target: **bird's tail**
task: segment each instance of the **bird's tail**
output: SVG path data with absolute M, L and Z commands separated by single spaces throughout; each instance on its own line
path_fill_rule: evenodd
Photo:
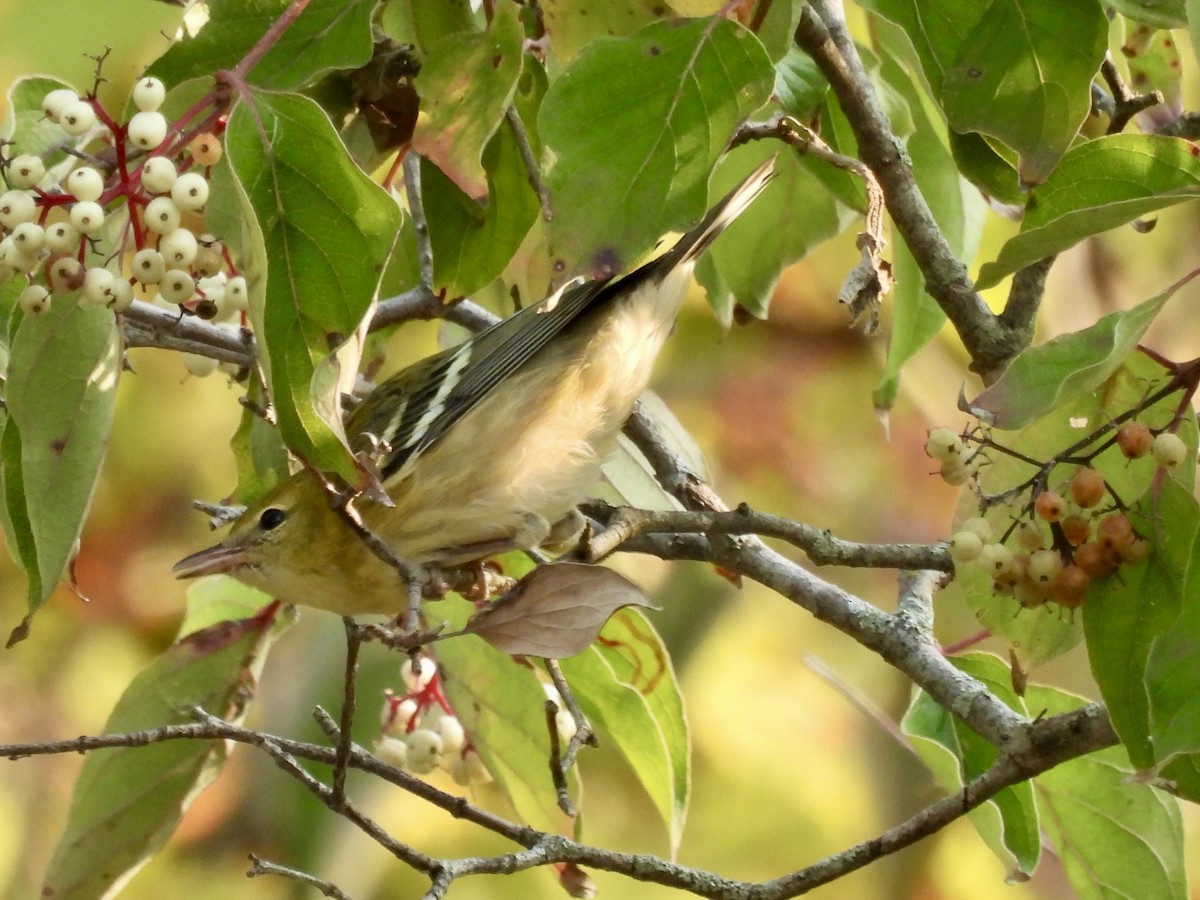
M 658 262 L 657 268 L 664 273 L 696 260 L 726 228 L 751 205 L 775 175 L 775 157 L 771 156 L 711 209 L 697 226 L 682 237 Z

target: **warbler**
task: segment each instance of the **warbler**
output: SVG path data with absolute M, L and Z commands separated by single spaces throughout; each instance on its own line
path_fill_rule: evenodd
M 352 448 L 377 460 L 380 479 L 394 505 L 356 499 L 363 523 L 401 559 L 413 566 L 454 567 L 511 549 L 529 549 L 567 536 L 578 516 L 574 509 L 587 496 L 628 417 L 681 307 L 697 257 L 756 199 L 775 173 L 770 159 L 715 205 L 698 225 L 662 254 L 619 278 L 574 282 L 462 343 L 408 367 L 376 387 L 346 418 Z M 258 500 L 235 521 L 226 539 L 175 564 L 173 571 L 181 578 L 224 572 L 279 599 L 329 610 L 344 615 L 399 612 L 408 601 L 398 572 L 379 558 L 330 505 L 329 497 L 312 472 L 300 471 Z

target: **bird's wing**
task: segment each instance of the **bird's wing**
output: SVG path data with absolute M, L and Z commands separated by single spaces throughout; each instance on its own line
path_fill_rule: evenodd
M 401 477 L 416 458 L 481 401 L 499 383 L 516 372 L 597 301 L 604 290 L 606 282 L 569 282 L 562 291 L 505 319 L 455 347 L 408 366 L 375 389 L 391 395 L 387 403 L 373 403 L 371 395 L 352 412 L 347 423 L 348 434 L 371 436 L 360 441 L 360 446 L 370 442 L 385 447 L 379 466 L 382 479 Z

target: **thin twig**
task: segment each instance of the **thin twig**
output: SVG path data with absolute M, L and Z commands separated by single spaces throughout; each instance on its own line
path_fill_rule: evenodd
M 250 878 L 269 875 L 281 876 L 301 883 L 316 889 L 324 896 L 338 900 L 352 900 L 349 895 L 330 882 L 305 872 L 265 860 L 252 853 L 248 855 L 251 865 L 245 874 Z
M 349 760 L 352 748 L 352 729 L 356 708 L 356 683 L 359 652 L 363 638 L 360 630 L 352 618 L 343 617 L 347 648 L 343 680 L 343 696 L 336 753 L 336 759 L 333 774 L 333 791 L 332 796 L 335 803 L 341 803 L 345 798 L 345 783 Z
M 557 661 L 546 658 L 544 663 L 557 691 L 573 720 L 575 725 L 575 731 L 568 743 L 566 750 L 559 760 L 564 788 L 566 775 L 575 764 L 578 754 L 584 745 L 595 747 L 599 747 L 599 739 L 575 697 Z M 551 716 L 550 726 L 552 731 L 552 740 L 557 741 L 557 729 Z
M 538 197 L 543 221 L 549 224 L 553 219 L 553 210 L 551 196 L 542 179 L 540 170 L 529 139 L 528 133 L 519 114 L 514 106 L 510 106 L 506 113 L 506 118 L 515 138 L 531 186 Z
M 1134 116 L 1143 111 L 1164 102 L 1163 94 L 1157 90 L 1146 94 L 1137 94 L 1128 87 L 1114 61 L 1111 52 L 1107 52 L 1101 66 L 1101 74 L 1112 93 L 1113 108 L 1106 134 L 1110 135 L 1120 133 Z
M 427 220 L 424 209 L 421 189 L 420 168 L 421 156 L 410 149 L 403 162 L 404 181 L 409 209 L 413 219 L 417 248 L 418 268 L 421 284 L 432 291 L 433 285 L 433 257 Z

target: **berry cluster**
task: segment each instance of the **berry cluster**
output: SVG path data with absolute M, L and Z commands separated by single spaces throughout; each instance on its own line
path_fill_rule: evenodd
M 444 695 L 438 665 L 428 656 L 419 655 L 406 660 L 400 672 L 407 691 L 401 697 L 387 690 L 381 717 L 382 735 L 374 751 L 385 762 L 418 775 L 427 774 L 440 767 L 449 772 L 456 782 L 464 786 L 484 784 L 493 780 Z
M 949 542 L 949 552 L 956 567 L 973 566 L 987 573 L 997 594 L 1013 596 L 1023 608 L 1034 608 L 1051 602 L 1071 610 L 1081 605 L 1093 578 L 1112 575 L 1124 564 L 1144 560 L 1150 551 L 1147 542 L 1138 535 L 1103 475 L 1087 462 L 1078 464 L 1057 491 L 1038 479 L 1031 480 L 1031 500 L 1001 534 L 990 520 L 977 515 L 964 521 Z M 932 430 L 924 448 L 929 456 L 939 462 L 942 476 L 951 484 L 961 484 L 976 474 L 988 447 L 999 448 L 990 438 L 959 434 L 945 427 Z M 1155 433 L 1138 421 L 1123 423 L 1113 440 L 1127 460 L 1149 456 L 1164 470 L 1175 470 L 1185 459 L 1188 451 L 1181 437 L 1166 430 Z M 968 450 L 968 440 L 976 441 L 979 446 Z
M 0 156 L 6 187 L 0 198 L 0 285 L 22 276 L 26 282 L 17 302 L 28 315 L 44 313 L 55 297 L 79 292 L 79 303 L 125 312 L 136 297 L 207 318 L 242 317 L 247 307 L 247 287 L 223 245 L 203 228 L 202 214 L 209 195 L 208 170 L 220 160 L 223 148 L 213 131 L 187 132 L 180 121 L 173 126 L 159 110 L 167 93 L 162 81 L 146 76 L 137 82 L 130 97 L 135 111 L 127 122 L 115 118 L 92 94 L 81 96 L 67 88 L 49 91 L 41 103 L 44 116 L 63 130 L 70 155 L 47 170 L 47 161 L 61 155 L 58 145 L 42 156 L 29 154 Z M 222 119 L 208 124 L 217 131 L 223 128 Z M 80 162 L 63 174 L 72 157 Z

